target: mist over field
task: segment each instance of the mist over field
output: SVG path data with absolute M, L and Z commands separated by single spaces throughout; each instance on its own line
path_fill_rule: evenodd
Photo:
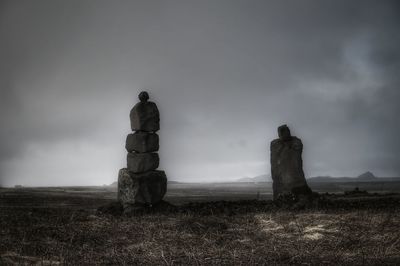
M 398 1 L 147 1 L 44 1 L 2 1 L 0 5 L 0 185 L 53 186 L 110 184 L 117 179 L 118 170 L 126 165 L 125 137 L 130 132 L 128 112 L 138 100 L 137 95 L 143 88 L 150 92 L 150 100 L 157 103 L 161 114 L 160 149 L 161 169 L 165 170 L 169 179 L 185 182 L 223 182 L 270 173 L 269 142 L 277 136 L 276 127 L 287 123 L 293 134 L 301 138 L 304 145 L 304 169 L 307 177 L 320 175 L 343 176 L 356 176 L 368 170 L 379 176 L 400 176 L 399 106 L 400 68 L 400 5 Z

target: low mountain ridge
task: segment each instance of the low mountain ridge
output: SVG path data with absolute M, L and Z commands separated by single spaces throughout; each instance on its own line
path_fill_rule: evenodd
M 253 177 L 246 177 L 237 179 L 236 182 L 244 182 L 251 183 L 268 182 L 272 182 L 271 177 L 272 176 L 264 174 L 266 175 L 261 175 Z
M 307 182 L 374 182 L 378 181 L 382 182 L 387 181 L 400 181 L 400 177 L 376 177 L 372 172 L 368 171 L 356 177 L 340 177 L 322 176 L 312 177 L 307 179 Z
M 372 173 L 368 171 L 358 176 L 357 179 L 364 180 L 373 180 L 378 178 Z

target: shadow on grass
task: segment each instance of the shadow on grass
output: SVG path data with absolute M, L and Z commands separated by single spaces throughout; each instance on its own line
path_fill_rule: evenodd
M 224 201 L 193 202 L 178 206 L 173 205 L 165 201 L 151 207 L 142 207 L 125 214 L 128 216 L 134 216 L 148 214 L 167 214 L 176 213 L 204 215 L 225 215 L 230 216 L 239 214 L 254 213 L 273 212 L 283 210 L 297 211 L 308 210 L 356 210 L 373 209 L 388 210 L 397 208 L 400 204 L 400 194 L 370 194 L 366 193 L 359 197 L 344 195 L 331 194 L 315 195 L 311 198 L 304 200 L 295 200 L 284 198 L 276 201 L 268 200 L 264 201 L 256 200 Z M 123 207 L 119 202 L 115 201 L 98 208 L 98 214 L 107 214 L 117 216 L 124 215 Z

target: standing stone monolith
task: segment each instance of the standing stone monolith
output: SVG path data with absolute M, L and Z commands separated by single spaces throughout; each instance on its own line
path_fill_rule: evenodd
M 159 112 L 155 103 L 149 101 L 149 94 L 143 90 L 139 95 L 140 102 L 133 107 L 130 113 L 130 120 L 131 128 L 134 133 L 129 134 L 126 139 L 125 147 L 128 152 L 127 157 L 127 168 L 120 169 L 118 179 L 118 199 L 125 211 L 143 207 L 155 205 L 161 201 L 165 194 L 167 189 L 167 178 L 164 171 L 156 170 L 159 165 L 159 157 L 157 152 L 159 148 L 159 138 L 156 133 L 159 129 Z
M 291 193 L 296 196 L 303 195 L 309 195 L 313 193 L 308 186 L 304 175 L 303 168 L 302 154 L 303 146 L 302 142 L 299 138 L 292 136 L 287 125 L 278 126 L 278 134 L 279 138 L 272 141 L 270 146 L 271 158 L 270 156 L 271 168 L 271 174 L 273 182 L 273 196 L 276 200 L 279 196 Z

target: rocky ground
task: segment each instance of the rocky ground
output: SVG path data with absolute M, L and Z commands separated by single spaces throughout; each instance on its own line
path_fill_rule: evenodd
M 123 264 L 158 265 L 162 264 L 207 265 L 301 264 L 312 265 L 330 264 L 341 265 L 395 265 L 400 263 L 400 194 L 387 194 L 354 193 L 340 194 L 327 194 L 316 204 L 305 207 L 293 208 L 284 204 L 276 204 L 268 200 L 254 200 L 203 202 L 186 203 L 178 206 L 167 204 L 144 213 L 129 217 L 118 214 L 118 208 L 113 210 L 109 206 L 113 206 L 113 193 L 105 191 L 87 190 L 78 191 L 66 190 L 1 189 L 0 196 L 0 264 L 35 264 L 42 265 L 65 264 Z

